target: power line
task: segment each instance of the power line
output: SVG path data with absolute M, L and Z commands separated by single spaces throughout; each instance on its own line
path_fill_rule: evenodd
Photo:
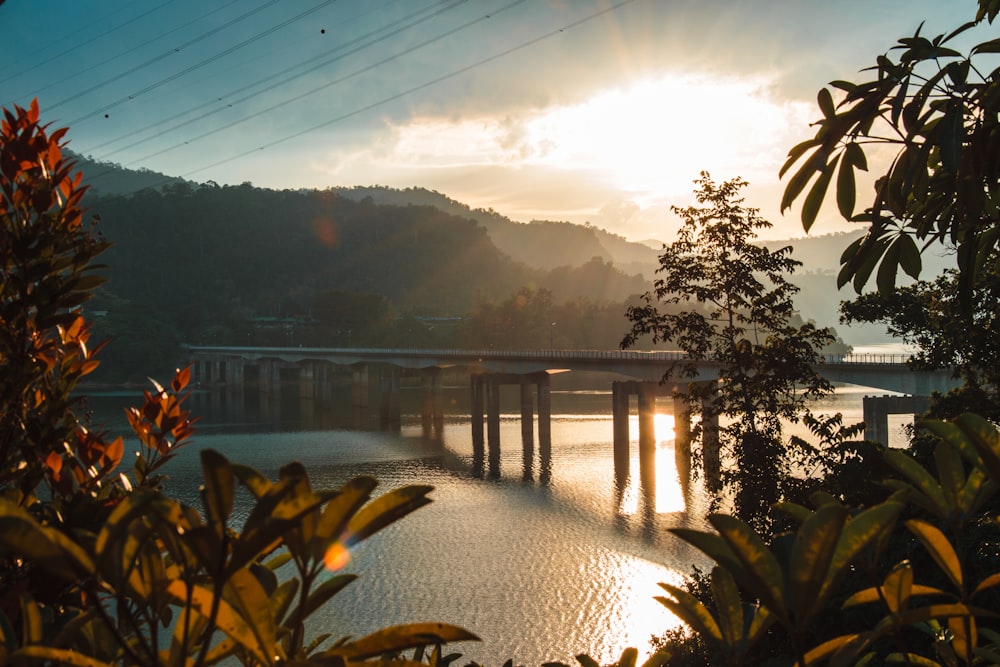
M 415 51 L 453 35 L 474 25 L 490 19 L 501 13 L 526 2 L 528 0 L 515 0 L 497 10 L 479 17 L 393 55 L 380 60 L 297 95 L 252 114 L 210 130 L 194 137 L 142 157 L 135 161 L 140 162 L 156 157 L 170 151 L 200 140 L 291 104 L 323 90 L 327 89 L 407 55 Z
M 186 178 L 192 175 L 236 160 L 315 131 L 378 107 L 384 104 L 452 78 L 521 50 L 584 24 L 594 19 L 617 10 L 635 0 L 620 0 L 614 4 L 554 30 L 444 75 L 355 110 L 318 124 L 282 137 L 253 149 L 184 173 L 181 177 Z
M 313 13 L 338 0 L 326 0 L 318 5 L 295 16 L 193 65 L 151 84 L 133 93 L 75 119 L 69 122 L 71 126 L 89 118 L 151 91 L 167 83 L 198 69 L 238 50 Z M 279 0 L 270 0 L 269 2 L 225 25 L 208 32 L 172 51 L 161 55 L 145 63 L 115 77 L 110 81 L 103 82 L 99 87 L 149 65 L 215 33 L 231 24 L 259 11 Z M 78 96 L 74 96 L 59 103 L 54 106 L 70 101 Z
M 95 35 L 89 35 L 84 42 L 78 43 L 46 59 L 36 63 L 29 68 L 20 70 L 16 67 L 11 67 L 16 72 L 12 75 L 0 80 L 1 84 L 28 73 L 51 62 L 69 54 L 95 41 Z M 177 0 L 167 0 L 150 9 L 122 23 L 108 29 L 96 36 L 97 39 L 107 36 L 167 6 Z M 99 19 L 76 32 L 83 32 L 91 25 L 100 24 Z M 23 59 L 17 62 L 22 62 L 27 59 Z
M 431 7 L 426 7 L 342 44 L 335 49 L 336 55 L 332 57 L 324 53 L 233 90 L 219 97 L 217 101 L 221 102 L 228 97 L 250 90 L 270 81 L 279 80 L 279 82 L 232 101 L 167 128 L 162 128 L 154 134 L 121 147 L 102 156 L 104 160 L 119 153 L 156 139 L 176 130 L 227 110 L 232 107 L 298 79 L 320 68 L 359 52 L 451 10 L 470 0 L 453 0 L 428 15 L 421 17 Z M 88 154 L 109 145 L 178 119 L 196 110 L 203 105 L 199 105 L 157 121 L 84 150 L 81 152 Z M 311 63 L 315 64 L 290 77 L 285 76 Z M 384 33 L 376 39 L 364 42 L 380 33 Z M 403 25 L 407 21 L 411 22 Z
M 149 46 L 149 42 L 144 42 L 84 69 L 68 75 L 65 77 L 36 90 L 33 96 L 37 97 L 42 92 L 98 68 L 102 67 L 131 53 Z M 242 0 L 231 0 L 223 5 L 217 6 L 208 12 L 186 22 L 168 31 L 160 33 L 158 40 L 166 38 L 167 36 L 185 28 L 195 23 L 202 21 L 208 17 L 225 9 Z

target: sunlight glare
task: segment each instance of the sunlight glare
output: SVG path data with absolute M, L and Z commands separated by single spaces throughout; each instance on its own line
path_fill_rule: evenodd
M 372 169 L 395 173 L 434 170 L 473 170 L 494 167 L 510 169 L 533 168 L 580 175 L 627 193 L 636 204 L 645 207 L 671 202 L 690 193 L 692 181 L 702 169 L 727 177 L 738 174 L 751 181 L 773 178 L 789 147 L 801 139 L 798 132 L 812 121 L 814 102 L 779 99 L 773 89 L 773 76 L 742 77 L 704 73 L 665 73 L 600 93 L 578 103 L 537 110 L 460 118 L 416 118 L 403 125 L 389 125 L 390 134 L 378 144 L 339 161 L 337 172 Z
M 324 565 L 328 571 L 335 572 L 342 569 L 348 565 L 350 561 L 350 553 L 348 548 L 343 545 L 340 541 L 336 541 L 327 548 L 324 555 Z
M 581 104 L 555 109 L 527 124 L 528 141 L 539 147 L 538 160 L 553 167 L 569 169 L 583 165 L 603 170 L 616 186 L 636 194 L 640 200 L 653 200 L 689 192 L 691 181 L 700 170 L 739 173 L 752 180 L 755 172 L 775 170 L 780 165 L 790 140 L 789 128 L 807 126 L 812 107 L 803 103 L 783 102 L 774 98 L 767 78 L 743 78 L 688 74 L 674 74 L 641 81 L 627 88 L 606 91 Z

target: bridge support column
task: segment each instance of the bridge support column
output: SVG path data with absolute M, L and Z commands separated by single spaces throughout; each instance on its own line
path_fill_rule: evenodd
M 629 428 L 630 396 L 629 387 L 631 383 L 616 380 L 612 384 L 613 445 L 614 465 L 616 482 L 623 489 L 629 475 L 629 453 L 630 435 Z
M 888 415 L 893 414 L 921 414 L 927 411 L 930 399 L 926 396 L 864 396 L 863 401 L 863 413 L 865 425 L 865 439 L 877 442 L 887 447 L 889 443 Z
M 655 497 L 655 463 L 656 445 L 655 424 L 657 383 L 641 382 L 638 389 L 639 441 L 640 485 L 650 497 Z
M 439 381 L 440 368 L 423 369 L 421 377 L 422 389 L 421 411 L 422 427 L 424 437 L 430 437 L 433 430 L 436 437 L 441 438 L 443 426 L 443 412 L 441 404 Z
M 717 396 L 717 384 L 713 382 L 710 387 L 711 391 L 702 401 L 702 450 L 706 488 L 711 492 L 718 492 L 721 488 L 721 465 L 719 417 L 716 406 Z
M 479 478 L 483 475 L 485 451 L 484 442 L 484 374 L 471 374 L 470 379 L 470 411 L 472 434 L 473 456 L 473 474 Z
M 276 396 L 280 395 L 280 362 L 275 359 L 261 359 L 260 364 L 259 388 L 262 396 Z
M 380 371 L 380 423 L 383 428 L 398 430 L 401 425 L 400 402 L 400 370 L 394 366 L 381 366 Z
M 299 395 L 300 400 L 307 401 L 315 400 L 315 365 L 311 362 L 303 362 L 299 367 L 298 381 Z
M 673 403 L 675 442 L 675 464 L 684 497 L 687 498 L 690 486 L 691 472 L 691 412 L 687 400 L 675 396 Z
M 534 457 L 534 400 L 532 383 L 530 376 L 521 376 L 520 383 L 521 428 L 523 453 L 523 478 L 529 481 L 533 476 L 532 470 Z
M 356 408 L 367 408 L 369 405 L 369 367 L 365 364 L 360 364 L 351 367 L 352 379 L 352 406 Z
M 494 478 L 499 477 L 500 473 L 500 381 L 493 375 L 488 375 L 485 383 L 486 395 L 487 440 L 489 463 L 489 475 Z
M 540 471 L 540 481 L 546 483 L 550 480 L 551 474 L 551 406 L 550 377 L 548 373 L 543 372 L 536 376 L 537 395 Z
M 243 389 L 244 377 L 244 372 L 243 368 L 245 364 L 242 358 L 238 357 L 231 357 L 229 360 L 229 385 L 233 388 Z

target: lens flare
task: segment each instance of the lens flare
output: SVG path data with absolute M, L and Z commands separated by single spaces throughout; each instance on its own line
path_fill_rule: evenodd
M 342 569 L 348 565 L 350 561 L 350 551 L 339 541 L 330 545 L 326 550 L 324 557 L 324 564 L 327 569 L 331 571 L 336 571 Z

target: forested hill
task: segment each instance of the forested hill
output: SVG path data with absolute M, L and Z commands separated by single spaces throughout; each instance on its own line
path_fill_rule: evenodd
M 433 206 L 443 211 L 474 220 L 484 227 L 497 247 L 513 259 L 537 268 L 549 269 L 558 266 L 578 266 L 596 256 L 611 263 L 627 274 L 642 273 L 651 279 L 658 264 L 658 250 L 642 243 L 631 242 L 622 237 L 593 226 L 551 221 L 515 222 L 493 210 L 473 209 L 440 193 L 422 188 L 395 189 L 377 186 L 366 187 L 334 188 L 339 193 L 354 200 L 369 198 L 374 202 L 404 206 L 414 204 Z
M 125 338 L 147 339 L 172 331 L 174 341 L 230 343 L 265 342 L 260 323 L 287 321 L 301 324 L 297 342 L 304 343 L 305 322 L 326 323 L 325 342 L 332 343 L 330 331 L 343 330 L 353 344 L 372 343 L 374 335 L 402 316 L 443 319 L 464 317 L 485 302 L 500 302 L 524 287 L 549 289 L 556 304 L 582 297 L 596 303 L 614 302 L 621 322 L 624 300 L 649 288 L 642 275 L 627 275 L 597 256 L 579 266 L 541 270 L 513 260 L 495 247 L 485 228 L 468 218 L 459 217 L 429 206 L 376 204 L 370 199 L 355 202 L 332 191 L 273 191 L 246 185 L 219 187 L 175 183 L 160 190 L 146 189 L 132 195 L 89 198 L 85 206 L 100 218 L 98 228 L 113 244 L 102 257 L 110 279 L 92 308 L 111 317 L 98 323 Z M 126 323 L 111 321 L 125 313 L 143 315 Z M 293 342 L 267 338 L 270 343 Z

